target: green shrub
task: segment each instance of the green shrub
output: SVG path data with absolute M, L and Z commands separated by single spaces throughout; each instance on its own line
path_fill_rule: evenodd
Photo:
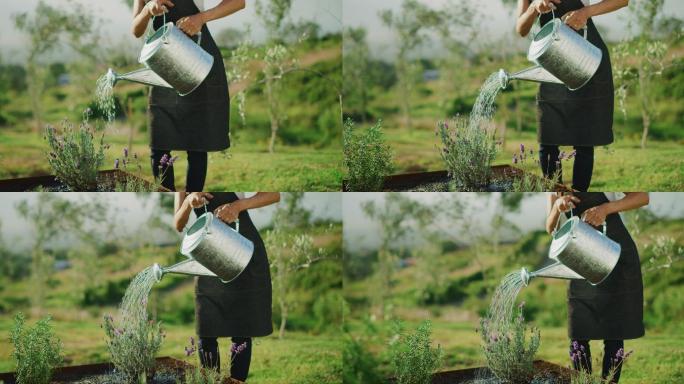
M 397 338 L 394 342 L 390 344 L 390 351 L 391 363 L 394 373 L 394 377 L 397 384 L 430 384 L 432 381 L 432 375 L 441 365 L 443 354 L 440 345 L 433 349 L 431 338 L 431 324 L 428 320 L 419 325 L 414 333 L 406 334 L 400 322 L 396 322 L 394 332 Z
M 533 377 L 534 373 L 533 362 L 540 343 L 540 333 L 538 329 L 532 329 L 528 345 L 526 338 L 527 328 L 523 314 L 524 303 L 519 307 L 519 312 L 515 319 L 499 324 L 495 324 L 486 319 L 482 319 L 480 331 L 483 343 L 482 347 L 487 365 L 493 374 L 500 380 L 506 383 L 528 383 Z
M 348 384 L 367 384 L 382 383 L 385 381 L 378 370 L 379 363 L 373 355 L 365 348 L 363 344 L 350 336 L 346 336 L 343 345 L 342 358 L 343 368 L 342 373 L 343 383 Z
M 347 188 L 351 191 L 376 191 L 381 189 L 384 177 L 393 171 L 392 159 L 393 155 L 390 147 L 385 143 L 382 131 L 382 121 L 379 121 L 362 134 L 354 132 L 354 125 L 353 120 L 349 119 L 345 122 L 343 140 L 344 138 L 344 159 L 345 165 L 348 171 L 348 177 Z
M 437 134 L 441 142 L 440 154 L 445 163 L 449 176 L 454 180 L 456 189 L 470 191 L 485 190 L 491 178 L 491 164 L 497 155 L 498 149 L 494 136 L 495 130 L 487 128 L 482 124 L 478 125 L 469 123 L 468 119 L 458 116 L 449 123 L 445 121 L 438 123 Z
M 48 155 L 48 162 L 57 178 L 73 191 L 89 191 L 97 188 L 98 169 L 102 166 L 105 157 L 104 153 L 105 147 L 102 135 L 97 146 L 93 131 L 86 121 L 76 130 L 70 122 L 64 121 L 62 136 L 58 135 L 54 127 L 50 126 L 46 128 L 46 139 L 50 148 Z
M 53 371 L 62 361 L 61 352 L 62 346 L 61 341 L 55 336 L 50 323 L 51 319 L 49 316 L 40 320 L 32 327 L 27 327 L 25 323 L 25 318 L 23 314 L 19 312 L 14 319 L 14 325 L 10 333 L 10 338 L 14 348 L 13 356 L 16 360 L 16 375 L 18 384 L 49 384 Z

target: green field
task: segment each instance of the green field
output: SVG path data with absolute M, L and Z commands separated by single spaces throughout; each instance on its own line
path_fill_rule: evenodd
M 435 60 L 421 59 L 423 68 L 439 69 L 440 78 L 419 81 L 413 93 L 407 96 L 400 91 L 396 83 L 386 80 L 368 86 L 367 122 L 363 123 L 356 117 L 358 127 L 367 127 L 382 118 L 385 138 L 394 153 L 395 173 L 443 170 L 445 165 L 436 148 L 441 143 L 435 134 L 438 121 L 469 114 L 482 84 L 489 75 L 502 67 L 510 71 L 529 67 L 530 63 L 521 55 L 497 56 L 485 52 L 463 62 L 458 71 L 451 68 L 438 67 Z M 598 191 L 638 190 L 643 191 L 678 191 L 684 189 L 684 105 L 681 91 L 684 78 L 679 75 L 684 64 L 682 57 L 682 42 L 671 46 L 666 56 L 668 66 L 662 77 L 655 78 L 653 90 L 656 107 L 646 148 L 641 148 L 642 119 L 639 99 L 633 91 L 625 100 L 626 112 L 624 116 L 616 100 L 613 131 L 616 141 L 607 147 L 597 148 L 591 190 Z M 512 157 L 521 142 L 529 149 L 538 150 L 539 146 L 536 139 L 537 123 L 535 100 L 538 84 L 529 82 L 513 82 L 508 89 L 500 93 L 495 102 L 497 111 L 493 119 L 498 141 L 502 142 L 499 155 L 494 164 L 512 164 Z M 411 127 L 406 127 L 399 102 L 408 96 L 411 101 Z M 564 183 L 570 185 L 572 161 L 564 163 Z M 345 112 L 350 116 L 361 116 L 357 103 L 351 102 Z M 527 164 L 522 167 L 536 175 L 541 175 L 541 170 L 533 164 Z M 394 63 L 385 63 L 387 72 L 394 72 Z M 571 147 L 560 147 L 567 152 L 573 151 Z
M 341 362 L 341 318 L 329 319 L 340 312 L 341 279 L 339 258 L 329 258 L 314 264 L 296 276 L 291 284 L 293 288 L 289 295 L 292 304 L 284 337 L 278 338 L 280 315 L 278 304 L 278 291 L 274 290 L 273 324 L 275 333 L 270 336 L 255 339 L 249 382 L 262 383 L 301 383 L 340 382 Z M 100 327 L 104 314 L 116 314 L 116 308 L 131 278 L 144 268 L 156 262 L 166 266 L 180 259 L 175 245 L 160 247 L 150 246 L 132 249 L 121 248 L 110 254 L 95 256 L 87 268 L 79 258 L 71 257 L 72 267 L 55 273 L 49 280 L 42 315 L 49 314 L 53 317 L 53 326 L 64 345 L 65 366 L 109 361 L 104 332 Z M 169 356 L 197 364 L 197 356 L 186 358 L 184 348 L 195 334 L 194 321 L 194 279 L 179 275 L 168 275 L 152 289 L 148 307 L 153 317 L 160 321 L 167 335 L 157 356 Z M 31 307 L 32 281 L 27 277 L 15 279 L 0 274 L 0 371 L 14 371 L 9 334 L 13 317 L 20 311 L 30 315 L 30 323 L 40 316 Z M 308 231 L 317 247 L 327 250 L 331 256 L 339 255 L 341 244 L 341 225 L 313 225 Z M 222 338 L 221 343 L 223 370 L 228 370 L 225 355 L 230 341 Z M 268 228 L 261 234 L 266 236 Z
M 476 330 L 494 289 L 503 275 L 522 266 L 536 266 L 546 257 L 544 252 L 548 247 L 548 235 L 540 232 L 532 232 L 511 243 L 499 245 L 497 253 L 486 241 L 478 246 L 478 253 L 470 247 L 426 255 L 403 268 L 398 268 L 392 278 L 390 299 L 386 305 L 390 310 L 388 319 L 383 321 L 376 306 L 372 305 L 374 276 L 345 280 L 345 297 L 351 308 L 347 323 L 350 334 L 378 359 L 380 372 L 385 376 L 391 376 L 387 346 L 393 335 L 391 323 L 394 319 L 402 320 L 409 331 L 425 320 L 430 320 L 433 327 L 433 342 L 440 345 L 445 352 L 442 370 L 484 366 L 484 359 L 481 350 L 481 339 Z M 623 372 L 620 383 L 678 383 L 684 381 L 684 328 L 681 323 L 684 318 L 684 288 L 683 284 L 684 266 L 680 258 L 667 269 L 651 269 L 654 244 L 664 238 L 673 239 L 676 248 L 684 245 L 684 221 L 657 219 L 650 224 L 640 224 L 635 240 L 639 246 L 644 278 L 644 321 L 646 325 L 646 337 L 625 341 L 625 349 L 634 351 Z M 522 290 L 517 302 L 526 301 L 525 316 L 530 324 L 541 330 L 541 346 L 536 357 L 564 366 L 569 366 L 567 329 L 566 280 L 540 279 Z M 440 272 L 427 277 L 419 266 L 427 261 L 435 263 L 430 270 Z M 602 357 L 602 342 L 593 341 L 592 354 L 594 358 Z M 420 301 L 427 292 L 445 302 L 439 304 Z M 441 280 L 450 288 L 441 290 L 433 287 Z M 420 254 L 419 250 L 406 250 L 399 255 Z M 372 271 L 375 265 L 373 261 L 365 259 Z M 362 256 L 354 254 L 347 254 L 346 259 Z

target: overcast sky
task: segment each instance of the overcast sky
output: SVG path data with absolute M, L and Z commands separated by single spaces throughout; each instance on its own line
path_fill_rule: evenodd
M 108 215 L 111 220 L 103 225 L 119 228 L 126 228 L 130 231 L 136 231 L 142 224 L 146 222 L 155 206 L 148 204 L 135 193 L 99 193 L 100 197 L 106 200 L 110 211 Z M 2 193 L 2 199 L 0 199 L 0 220 L 2 224 L 0 235 L 6 244 L 11 244 L 16 249 L 22 249 L 32 245 L 33 233 L 31 227 L 27 222 L 18 216 L 15 207 L 21 200 L 35 201 L 39 194 L 33 193 Z M 312 219 L 328 219 L 338 221 L 342 220 L 341 209 L 341 193 L 306 193 L 303 205 L 312 212 Z M 276 207 L 274 205 L 248 211 L 257 228 L 262 228 L 270 224 Z M 93 193 L 61 193 L 60 196 L 70 200 L 89 199 Z
M 381 193 L 343 193 L 343 199 L 344 244 L 346 249 L 353 251 L 376 248 L 380 241 L 378 234 L 379 227 L 363 213 L 361 206 L 364 202 L 372 200 L 383 203 L 385 194 Z M 547 196 L 544 192 L 529 196 L 524 200 L 519 213 L 513 213 L 509 217 L 524 232 L 535 230 L 543 230 L 546 216 L 547 202 Z M 659 215 L 667 217 L 684 217 L 684 193 L 651 193 L 649 208 Z M 493 214 L 492 206 L 487 206 L 485 197 L 474 193 L 460 193 L 459 197 L 476 207 L 477 216 L 472 217 L 472 221 L 481 227 L 490 222 Z M 411 197 L 424 203 L 433 204 L 442 197 L 440 193 L 409 193 Z M 454 226 L 453 231 L 454 238 L 459 238 L 459 228 Z M 462 241 L 467 240 L 460 237 Z
M 103 27 L 107 41 L 117 43 L 124 41 L 134 44 L 138 41 L 130 34 L 132 15 L 131 11 L 122 0 L 73 0 L 85 7 L 92 7 L 95 13 L 105 20 Z M 14 60 L 25 59 L 26 55 L 22 47 L 25 42 L 25 37 L 19 32 L 15 30 L 12 16 L 18 13 L 34 10 L 39 0 L 0 0 L 2 7 L 0 14 L 0 50 L 5 60 Z M 342 13 L 341 0 L 293 0 L 291 15 L 293 21 L 314 20 L 322 27 L 323 32 L 341 31 Z M 209 23 L 209 27 L 213 34 L 227 28 L 234 28 L 245 31 L 247 26 L 251 27 L 253 39 L 257 41 L 264 38 L 263 30 L 255 15 L 254 0 L 247 0 L 247 4 L 245 9 L 231 16 Z M 210 8 L 218 4 L 220 0 L 205 0 L 205 7 Z M 68 0 L 46 0 L 49 4 L 56 5 L 66 4 Z
M 391 31 L 383 25 L 378 16 L 379 11 L 387 9 L 400 11 L 402 0 L 343 0 L 343 18 L 345 27 L 365 27 L 368 32 L 368 40 L 373 54 L 377 57 L 392 57 L 396 54 L 395 43 L 395 37 Z M 503 6 L 500 0 L 457 0 L 477 5 L 483 18 L 478 24 L 482 26 L 479 31 L 486 40 L 504 42 L 501 47 L 514 47 L 520 50 L 527 50 L 528 40 L 516 37 L 514 30 L 515 21 L 513 8 Z M 624 8 L 616 12 L 596 17 L 594 21 L 602 30 L 608 30 L 607 39 L 620 40 L 625 34 L 625 27 L 628 10 Z M 684 18 L 684 0 L 665 0 L 665 14 L 669 16 Z M 419 0 L 423 3 L 435 8 L 440 8 L 446 0 Z M 436 53 L 438 47 L 427 43 L 422 49 L 422 54 L 429 55 Z

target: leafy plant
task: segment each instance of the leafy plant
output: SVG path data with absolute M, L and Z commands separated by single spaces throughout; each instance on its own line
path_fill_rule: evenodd
M 350 335 L 347 335 L 343 343 L 343 382 L 349 384 L 378 383 L 383 382 L 384 379 L 378 369 L 379 363 L 376 359 L 367 349 L 362 342 L 354 338 Z
M 456 189 L 472 191 L 484 189 L 490 181 L 491 173 L 491 164 L 498 152 L 494 129 L 483 124 L 472 124 L 465 117 L 456 116 L 450 124 L 445 121 L 439 122 L 436 134 L 440 139 L 441 143 L 440 154 L 446 165 L 447 171 L 456 184 Z
M 142 171 L 142 167 L 140 163 L 139 157 L 135 152 L 131 157 L 128 148 L 123 148 L 123 157 L 115 159 L 114 168 L 123 170 L 127 176 L 122 180 L 117 180 L 114 186 L 114 192 L 158 192 L 162 187 L 162 183 L 169 168 L 173 167 L 179 156 L 170 157 L 165 154 L 161 157 L 159 168 L 159 177 L 155 178 L 153 182 L 149 182 L 143 178 Z
M 390 345 L 391 364 L 393 368 L 396 381 L 397 384 L 427 384 L 431 383 L 433 374 L 441 365 L 443 355 L 443 351 L 439 345 L 435 348 L 432 347 L 431 335 L 431 324 L 428 320 L 419 325 L 415 332 L 416 333 L 406 334 L 400 322 L 395 322 L 395 339 Z
M 198 367 L 194 367 L 185 369 L 184 379 L 185 379 L 184 383 L 189 384 L 219 384 L 224 383 L 227 379 L 230 383 L 229 377 L 222 375 L 218 369 L 210 369 Z M 239 344 L 233 343 L 231 346 L 231 358 L 230 363 L 232 364 L 237 356 L 243 352 L 247 348 L 247 343 L 246 342 Z M 197 352 L 197 346 L 193 337 L 190 337 L 190 345 L 185 347 L 185 354 L 187 358 L 193 355 Z
M 632 353 L 632 351 L 625 353 L 624 349 L 620 348 L 611 360 L 611 367 L 606 377 L 595 376 L 584 370 L 575 371 L 571 378 L 571 384 L 600 384 L 613 383 L 618 371 Z M 573 363 L 582 366 L 588 366 L 589 364 L 587 354 L 584 350 L 584 347 L 575 342 L 574 341 L 570 354 Z M 600 366 L 602 361 L 596 360 L 595 365 Z
M 376 191 L 381 189 L 384 177 L 393 171 L 392 157 L 393 156 L 391 148 L 385 143 L 382 130 L 382 122 L 380 119 L 378 122 L 363 133 L 358 133 L 354 132 L 354 123 L 350 118 L 345 123 L 343 136 L 344 144 L 344 159 L 345 165 L 348 171 L 348 181 L 347 188 L 351 191 Z
M 25 321 L 25 317 L 21 312 L 14 317 L 14 325 L 10 333 L 10 338 L 14 348 L 13 356 L 16 360 L 16 375 L 18 384 L 45 384 L 49 383 L 52 375 L 53 369 L 59 365 L 62 361 L 61 351 L 62 347 L 61 341 L 54 334 L 50 323 L 51 319 L 49 316 L 40 320 L 32 327 L 27 327 Z
M 111 356 L 111 361 L 122 379 L 129 383 L 136 383 L 142 374 L 152 375 L 155 364 L 155 356 L 161 346 L 164 336 L 160 323 L 146 318 L 141 318 L 131 322 L 127 328 L 118 328 L 112 316 L 105 315 L 103 327 L 108 338 L 107 347 Z
M 482 319 L 480 331 L 483 343 L 483 350 L 488 367 L 497 378 L 507 383 L 528 383 L 534 374 L 533 361 L 540 344 L 540 333 L 538 329 L 532 328 L 528 344 L 526 338 L 527 328 L 523 314 L 524 302 L 518 306 L 519 313 L 512 322 L 492 323 L 486 319 Z
M 105 157 L 104 150 L 109 147 L 103 143 L 104 134 L 100 137 L 98 145 L 94 135 L 94 131 L 88 123 L 87 112 L 84 121 L 77 130 L 67 119 L 63 123 L 63 129 L 62 136 L 58 135 L 57 130 L 51 126 L 47 126 L 45 138 L 49 144 L 48 161 L 58 180 L 67 185 L 71 191 L 89 191 L 97 188 L 98 169 L 102 166 Z

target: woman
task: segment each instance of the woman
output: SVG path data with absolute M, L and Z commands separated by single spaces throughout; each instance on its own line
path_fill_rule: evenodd
M 220 356 L 217 337 L 231 337 L 231 379 L 237 383 L 246 381 L 248 375 L 252 351 L 252 338 L 266 336 L 272 333 L 271 305 L 272 301 L 272 293 L 269 264 L 264 244 L 247 211 L 276 203 L 280 200 L 280 194 L 260 192 L 249 198 L 244 198 L 233 192 L 213 193 L 194 193 L 188 194 L 181 192 L 176 195 L 174 225 L 179 232 L 186 228 L 190 214 L 193 209 L 198 217 L 207 210 L 214 213 L 217 218 L 229 224 L 239 219 L 239 232 L 253 242 L 255 247 L 251 261 L 239 277 L 229 283 L 223 283 L 215 277 L 197 277 L 195 281 L 196 329 L 199 340 L 199 355 L 202 366 L 219 369 L 220 365 Z
M 547 232 L 552 233 L 557 226 L 561 214 L 577 216 L 597 229 L 605 222 L 607 226 L 607 236 L 621 245 L 621 253 L 618 263 L 606 280 L 595 286 L 584 280 L 571 280 L 568 292 L 568 300 L 569 336 L 571 340 L 571 353 L 575 369 L 591 372 L 591 355 L 589 340 L 604 340 L 604 348 L 602 372 L 604 380 L 612 369 L 616 370 L 613 382 L 617 383 L 619 379 L 624 355 L 624 340 L 640 338 L 645 334 L 643 323 L 643 287 L 639 257 L 636 245 L 622 222 L 619 213 L 647 205 L 649 201 L 648 193 L 626 193 L 622 199 L 618 199 L 612 194 L 580 192 L 572 195 L 551 194 L 550 199 L 550 209 L 546 223 Z
M 203 0 L 135 0 L 134 7 L 133 34 L 140 38 L 145 32 L 151 18 L 166 13 L 166 20 L 174 23 L 189 36 L 194 38 L 201 32 L 201 47 L 214 57 L 214 64 L 208 76 L 200 86 L 189 95 L 179 96 L 175 90 L 166 88 L 153 87 L 149 96 L 151 163 L 154 176 L 161 179 L 161 185 L 170 190 L 175 190 L 173 166 L 169 162 L 172 150 L 182 150 L 187 152 L 188 160 L 188 169 L 186 177 L 186 191 L 203 191 L 207 172 L 208 152 L 225 150 L 230 146 L 229 137 L 229 97 L 227 81 L 221 53 L 205 24 L 210 21 L 223 18 L 245 8 L 245 0 L 223 0 L 214 8 L 202 12 Z M 155 30 L 162 26 L 163 17 L 156 17 L 152 25 Z
M 565 85 L 541 83 L 537 97 L 539 132 L 538 133 L 540 164 L 544 175 L 549 178 L 562 177 L 559 155 L 559 145 L 573 146 L 576 152 L 573 170 L 572 189 L 580 191 L 588 191 L 592 177 L 594 160 L 594 147 L 611 144 L 613 140 L 613 131 L 614 91 L 611 66 L 608 48 L 603 41 L 591 17 L 612 12 L 628 5 L 628 0 L 604 0 L 596 4 L 589 5 L 589 0 L 518 0 L 518 15 L 516 30 L 520 36 L 525 37 L 539 16 L 542 26 L 552 19 L 552 8 L 556 17 L 562 19 L 565 24 L 578 31 L 586 27 L 588 41 L 602 50 L 602 60 L 596 73 L 586 85 L 572 92 Z

